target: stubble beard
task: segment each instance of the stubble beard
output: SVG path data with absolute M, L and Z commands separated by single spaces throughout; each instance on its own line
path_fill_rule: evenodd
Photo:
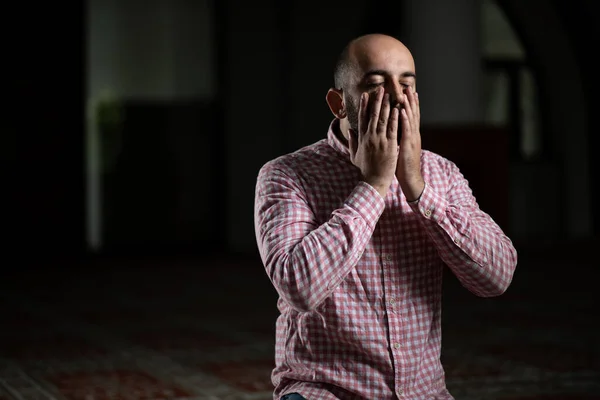
M 347 98 L 346 111 L 347 117 L 349 124 L 350 128 L 358 135 L 358 126 L 359 118 L 358 107 L 355 101 L 352 97 Z

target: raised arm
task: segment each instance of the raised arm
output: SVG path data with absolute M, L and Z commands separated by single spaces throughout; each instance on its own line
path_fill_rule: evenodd
M 313 310 L 322 303 L 350 272 L 362 255 L 371 237 L 380 216 L 384 209 L 384 200 L 374 188 L 365 182 L 359 182 L 346 199 L 342 207 L 332 212 L 330 219 L 321 225 L 317 223 L 315 216 L 308 203 L 306 194 L 292 170 L 266 164 L 259 173 L 255 192 L 255 230 L 259 251 L 268 275 L 279 295 L 293 308 L 301 312 Z
M 512 279 L 517 261 L 516 251 L 510 240 L 490 216 L 480 209 L 466 180 L 455 164 L 447 160 L 439 160 L 440 178 L 445 184 L 432 186 L 428 184 L 421 171 L 421 161 L 420 108 L 418 94 L 409 86 L 402 95 L 402 136 L 396 174 L 400 185 L 413 210 L 421 216 L 420 220 L 436 247 L 440 256 L 466 288 L 478 296 L 487 297 L 501 295 L 508 287 Z
M 397 107 L 392 108 L 389 96 L 384 94 L 383 88 L 379 88 L 371 99 L 372 103 L 369 108 L 369 94 L 363 92 L 359 104 L 358 132 L 348 132 L 350 162 L 360 170 L 363 180 L 357 183 L 340 208 L 332 212 L 328 221 L 319 225 L 308 201 L 308 197 L 293 169 L 280 160 L 266 164 L 259 173 L 256 189 L 255 210 L 255 230 L 260 253 L 268 274 L 280 296 L 299 312 L 314 309 L 339 285 L 360 259 L 371 237 L 385 206 L 384 200 L 394 176 L 398 154 L 397 137 L 399 111 Z
M 511 241 L 491 217 L 480 209 L 465 178 L 454 163 L 448 162 L 447 167 L 448 186 L 446 193 L 440 193 L 427 184 L 419 200 L 410 204 L 413 210 L 419 214 L 423 225 L 434 242 L 440 256 L 457 277 L 463 286 L 478 296 L 485 297 L 497 296 L 505 292 L 511 282 L 517 263 L 517 253 Z

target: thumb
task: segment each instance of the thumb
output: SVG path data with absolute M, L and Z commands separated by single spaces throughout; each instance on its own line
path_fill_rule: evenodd
M 350 154 L 353 158 L 356 154 L 358 149 L 358 138 L 356 132 L 352 129 L 348 129 L 349 135 L 348 136 Z

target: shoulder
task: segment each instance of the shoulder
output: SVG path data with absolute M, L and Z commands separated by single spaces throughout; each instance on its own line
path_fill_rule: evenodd
M 301 148 L 293 152 L 279 156 L 263 164 L 259 171 L 259 179 L 267 179 L 273 176 L 286 176 L 294 178 L 302 175 L 304 170 L 316 162 L 316 159 L 322 157 L 324 151 L 329 150 L 324 140 L 312 144 Z
M 437 153 L 426 150 L 422 150 L 421 157 L 421 171 L 423 176 L 432 181 L 437 180 L 449 183 L 449 182 L 462 179 L 463 175 L 459 168 L 455 162 Z
M 421 157 L 421 161 L 422 165 L 428 166 L 434 168 L 440 168 L 445 170 L 455 168 L 456 166 L 454 162 L 443 156 L 437 153 L 427 150 L 422 150 Z

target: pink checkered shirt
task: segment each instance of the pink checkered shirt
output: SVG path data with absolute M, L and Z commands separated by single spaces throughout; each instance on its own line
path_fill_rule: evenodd
M 276 354 L 272 380 L 275 387 L 273 399 L 295 391 L 310 400 L 349 399 L 382 400 L 386 399 L 429 400 L 454 399 L 446 388 L 444 371 L 440 361 L 441 347 L 441 296 L 443 267 L 448 266 L 466 288 L 478 296 L 487 297 L 501 295 L 510 284 L 518 260 L 515 248 L 491 217 L 480 210 L 466 180 L 454 163 L 429 151 L 422 150 L 421 167 L 426 186 L 419 200 L 408 204 L 395 178 L 385 200 L 373 188 L 361 180 L 360 171 L 349 161 L 349 151 L 334 134 L 335 119 L 326 139 L 266 163 L 260 170 L 257 181 L 255 203 L 255 228 L 259 250 L 267 273 L 279 295 L 278 306 L 281 313 L 276 322 Z

